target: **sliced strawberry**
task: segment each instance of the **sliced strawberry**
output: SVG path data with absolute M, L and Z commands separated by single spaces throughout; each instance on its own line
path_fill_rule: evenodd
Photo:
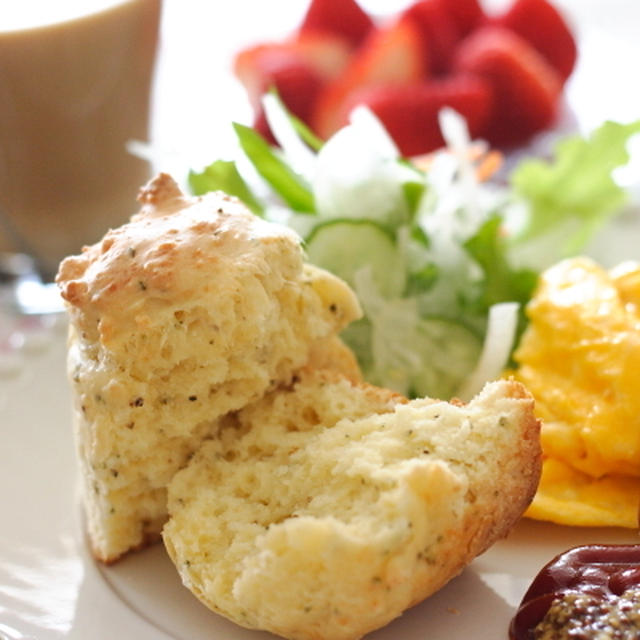
M 290 47 L 278 43 L 261 44 L 242 51 L 236 56 L 234 63 L 234 73 L 246 89 L 249 100 L 254 109 L 259 107 L 260 97 L 271 82 L 270 77 L 275 69 L 282 66 L 304 63 L 301 55 Z
M 475 29 L 483 25 L 487 21 L 487 17 L 483 9 L 478 0 L 445 0 L 445 7 L 447 12 L 452 18 L 461 36 L 465 36 Z
M 322 79 L 329 80 L 338 76 L 346 66 L 350 57 L 350 48 L 341 38 L 327 34 L 309 33 L 296 36 L 282 42 L 264 43 L 252 46 L 239 51 L 234 60 L 233 69 L 236 76 L 245 87 L 252 105 L 257 108 L 260 97 L 265 89 L 271 82 L 270 76 L 275 68 L 291 65 L 308 64 Z
M 510 146 L 524 142 L 535 133 L 551 125 L 556 115 L 558 99 L 561 91 L 561 79 L 555 70 L 527 41 L 507 29 L 498 27 L 483 27 L 474 32 L 462 42 L 456 54 L 453 66 L 457 71 L 476 74 L 484 78 L 491 84 L 494 94 L 494 110 L 484 136 L 493 144 L 499 146 Z
M 577 54 L 576 42 L 568 25 L 564 18 L 557 9 L 546 0 L 516 0 L 504 14 L 495 19 L 494 24 L 510 29 L 528 41 L 551 63 L 565 81 L 569 77 L 575 65 Z
M 261 78 L 264 83 L 261 94 L 272 88 L 276 89 L 282 101 L 291 112 L 305 122 L 309 121 L 317 99 L 325 85 L 325 81 L 311 65 L 303 61 L 295 60 L 280 59 L 274 60 L 271 67 L 265 70 L 265 75 Z M 262 133 L 267 132 L 268 126 L 262 112 L 262 106 L 258 104 L 255 107 L 255 124 Z
M 354 0 L 312 0 L 300 26 L 300 33 L 314 32 L 327 33 L 342 37 L 354 47 L 359 46 L 375 26 L 371 18 Z
M 420 81 L 427 75 L 420 34 L 415 26 L 407 20 L 398 20 L 375 29 L 354 55 L 344 71 L 334 82 L 330 83 L 319 98 L 310 123 L 318 135 L 326 139 L 343 124 L 344 114 L 344 105 L 353 91 L 381 84 L 392 85 L 400 85 Z
M 454 19 L 447 9 L 447 4 L 445 0 L 418 0 L 403 12 L 402 17 L 413 22 L 421 34 L 425 55 L 429 61 L 431 71 L 435 74 L 443 74 L 448 70 L 450 61 L 461 35 Z
M 256 114 L 253 124 L 253 128 L 259 133 L 272 145 L 277 145 L 277 142 L 270 128 L 265 115 L 264 110 L 260 109 Z
M 349 62 L 351 54 L 350 48 L 341 37 L 325 33 L 316 33 L 311 32 L 297 34 L 287 41 L 288 45 L 296 49 L 305 60 L 319 72 L 322 77 L 328 80 L 336 78 L 342 72 Z
M 367 105 L 379 118 L 398 146 L 404 156 L 414 156 L 430 152 L 443 146 L 444 142 L 438 120 L 438 114 L 443 107 L 449 106 L 465 117 L 472 136 L 477 136 L 483 129 L 491 113 L 492 99 L 492 92 L 489 84 L 479 77 L 460 75 L 452 75 L 445 78 L 425 81 L 421 83 L 402 86 L 380 86 L 362 90 L 352 95 L 350 107 L 360 104 Z

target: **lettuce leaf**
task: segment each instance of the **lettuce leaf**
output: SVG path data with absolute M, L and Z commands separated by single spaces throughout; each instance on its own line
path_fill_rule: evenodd
M 538 271 L 525 267 L 517 268 L 512 265 L 508 253 L 507 241 L 501 231 L 502 223 L 500 216 L 494 214 L 480 227 L 475 235 L 465 242 L 465 248 L 482 270 L 483 274 L 475 304 L 475 312 L 483 317 L 487 317 L 492 306 L 506 301 L 518 303 L 518 317 L 515 344 L 527 325 L 525 309 L 534 292 L 538 279 Z
M 189 187 L 195 195 L 201 195 L 211 191 L 221 191 L 238 198 L 244 202 L 255 215 L 263 216 L 264 207 L 255 196 L 238 170 L 234 161 L 217 160 L 209 165 L 201 172 L 190 171 L 188 177 Z
M 516 246 L 563 228 L 565 233 L 556 259 L 580 252 L 599 228 L 611 217 L 621 209 L 627 200 L 627 192 L 614 181 L 613 174 L 615 169 L 624 165 L 630 160 L 627 146 L 629 139 L 635 134 L 640 133 L 640 120 L 626 124 L 607 121 L 586 138 L 576 135 L 561 140 L 557 145 L 553 162 L 533 158 L 522 161 L 509 177 L 514 197 L 525 201 L 528 211 L 526 223 L 511 243 Z
M 514 268 L 509 261 L 505 239 L 501 232 L 502 221 L 499 215 L 492 215 L 464 245 L 467 251 L 481 268 L 483 272 L 481 292 L 478 299 L 481 309 L 485 312 L 494 304 L 505 301 L 512 301 L 517 302 L 524 306 L 529 300 L 537 282 L 538 275 L 536 271 L 528 268 Z
M 279 155 L 276 149 L 272 148 L 266 140 L 252 128 L 236 123 L 234 128 L 242 149 L 258 172 L 292 210 L 302 213 L 311 213 L 315 211 L 314 197 L 309 187 L 305 182 Z

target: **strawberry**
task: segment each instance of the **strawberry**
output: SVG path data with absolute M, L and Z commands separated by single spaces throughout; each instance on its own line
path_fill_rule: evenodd
M 303 60 L 299 53 L 289 47 L 278 44 L 263 44 L 241 51 L 236 57 L 234 63 L 234 72 L 246 90 L 250 102 L 254 109 L 259 107 L 260 98 L 263 93 L 272 83 L 271 76 L 274 70 L 280 67 L 288 65 L 303 64 Z
M 257 108 L 260 97 L 271 82 L 269 77 L 274 68 L 290 65 L 308 64 L 323 80 L 333 79 L 342 72 L 350 57 L 350 48 L 341 38 L 327 34 L 310 33 L 301 34 L 282 42 L 264 43 L 245 48 L 236 54 L 233 65 L 234 72 L 246 90 L 251 104 Z
M 445 73 L 448 69 L 450 60 L 461 35 L 454 19 L 447 10 L 447 3 L 443 0 L 419 0 L 407 8 L 402 14 L 403 19 L 410 20 L 421 33 L 424 50 L 424 54 L 429 61 L 431 71 L 435 74 Z
M 354 48 L 358 46 L 363 42 L 374 27 L 371 17 L 353 0 L 312 0 L 310 4 L 299 29 L 300 33 L 314 32 L 327 33 L 342 37 Z
M 494 94 L 494 110 L 484 136 L 493 144 L 499 146 L 510 146 L 524 142 L 535 133 L 551 125 L 556 115 L 557 104 L 562 86 L 561 78 L 555 70 L 527 41 L 507 29 L 488 25 L 477 30 L 461 43 L 452 66 L 457 71 L 475 74 L 484 78 L 491 84 Z
M 486 22 L 487 18 L 478 0 L 444 0 L 446 10 L 456 26 L 459 33 L 463 37 Z
M 422 51 L 422 43 L 419 32 L 411 22 L 406 20 L 398 20 L 382 26 L 372 31 L 366 40 L 353 55 L 350 62 L 341 75 L 327 86 L 320 96 L 314 110 L 310 124 L 319 136 L 327 138 L 345 123 L 344 105 L 353 91 L 380 84 L 391 85 L 399 85 L 419 81 L 427 75 L 425 61 Z
M 558 72 L 563 80 L 567 79 L 574 68 L 577 56 L 577 48 L 576 43 L 567 23 L 559 11 L 546 0 L 516 0 L 505 13 L 494 20 L 494 24 L 510 29 L 531 43 L 551 64 Z
M 310 63 L 323 78 L 329 80 L 337 77 L 343 70 L 349 62 L 351 53 L 349 46 L 339 36 L 323 33 L 298 33 L 292 39 L 288 40 L 287 44 L 298 51 L 303 59 Z
M 282 101 L 290 112 L 302 120 L 308 122 L 317 99 L 325 84 L 324 78 L 309 64 L 298 59 L 276 58 L 271 61 L 271 66 L 265 67 L 262 79 L 263 84 L 260 95 L 272 88 L 276 89 Z M 254 125 L 261 133 L 266 134 L 269 139 L 273 140 L 272 136 L 268 135 L 268 126 L 263 114 L 261 105 L 257 102 L 254 106 L 255 114 L 255 121 Z
M 439 127 L 438 114 L 445 105 L 451 107 L 466 118 L 471 135 L 476 136 L 481 132 L 491 113 L 492 93 L 489 83 L 476 76 L 452 75 L 445 78 L 424 81 L 420 83 L 401 86 L 378 86 L 356 92 L 352 95 L 350 107 L 360 104 L 366 105 L 376 114 L 398 146 L 403 156 L 414 156 L 427 153 L 444 145 L 444 141 Z
M 264 110 L 260 109 L 256 113 L 252 127 L 266 139 L 271 145 L 276 146 L 277 142 L 272 132 L 268 123 L 265 115 Z

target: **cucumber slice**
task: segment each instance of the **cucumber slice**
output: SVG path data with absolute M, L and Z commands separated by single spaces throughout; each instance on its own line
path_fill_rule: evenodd
M 473 371 L 481 352 L 482 343 L 476 334 L 460 323 L 438 318 L 427 318 L 420 322 L 417 328 L 418 340 L 412 346 L 421 352 L 422 366 L 412 375 L 409 395 L 420 397 L 429 396 L 448 400 L 459 392 L 461 385 Z
M 385 227 L 373 221 L 360 219 L 336 219 L 326 221 L 314 227 L 306 240 L 306 250 L 309 261 L 330 271 L 344 280 L 355 289 L 355 275 L 364 268 L 369 268 L 377 289 L 383 297 L 393 297 L 402 295 L 406 282 L 406 273 L 404 259 L 396 244 L 394 234 Z
M 356 278 L 356 288 L 370 326 L 368 333 L 361 332 L 356 337 L 345 333 L 345 339 L 358 355 L 365 378 L 375 384 L 393 389 L 408 396 L 415 397 L 427 396 L 448 399 L 453 396 L 475 366 L 481 349 L 481 340 L 473 331 L 456 321 L 441 317 L 420 315 L 417 297 L 386 299 L 379 294 L 369 272 L 361 271 Z M 369 342 L 367 359 L 359 356 L 368 349 L 362 342 L 367 338 Z
M 365 371 L 377 384 L 392 388 L 410 397 L 433 397 L 447 400 L 456 394 L 461 384 L 473 370 L 480 353 L 481 343 L 477 336 L 461 324 L 438 318 L 414 318 L 413 324 L 408 317 L 405 326 L 387 325 L 378 322 L 374 323 L 371 335 L 371 348 L 374 365 L 372 371 Z

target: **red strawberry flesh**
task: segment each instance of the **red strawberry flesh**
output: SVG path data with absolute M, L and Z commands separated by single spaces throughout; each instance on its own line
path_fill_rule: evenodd
M 484 27 L 472 33 L 461 45 L 454 61 L 454 68 L 459 71 L 478 75 L 490 83 L 494 93 L 494 103 L 493 114 L 484 135 L 493 145 L 507 147 L 524 142 L 536 133 L 552 124 L 556 116 L 558 100 L 561 90 L 561 79 L 555 70 L 527 41 L 506 29 L 498 27 Z
M 350 63 L 339 78 L 328 85 L 319 97 L 311 121 L 312 128 L 323 138 L 327 138 L 343 125 L 345 117 L 344 105 L 354 91 L 376 85 L 400 85 L 423 81 L 426 74 L 419 33 L 414 25 L 404 20 L 399 20 L 375 29 L 353 56 Z
M 403 156 L 414 156 L 427 153 L 444 145 L 438 119 L 439 113 L 444 107 L 451 107 L 464 116 L 472 136 L 477 136 L 483 129 L 491 113 L 492 93 L 489 84 L 479 77 L 465 76 L 460 75 L 403 86 L 379 86 L 357 92 L 352 96 L 349 107 L 354 107 L 358 104 L 365 104 L 376 114 L 398 146 Z
M 512 30 L 532 44 L 555 68 L 564 80 L 568 78 L 574 68 L 577 56 L 577 46 L 571 31 L 565 19 L 555 7 L 546 0 L 516 0 L 504 14 L 495 20 L 496 25 Z
M 422 38 L 424 55 L 429 61 L 431 71 L 435 74 L 443 74 L 449 70 L 449 64 L 461 35 L 453 18 L 446 9 L 447 3 L 443 0 L 419 0 L 413 4 L 402 14 L 402 18 L 411 21 L 418 29 Z
M 374 27 L 373 19 L 353 0 L 312 0 L 303 19 L 300 29 L 300 33 L 311 32 L 322 32 L 341 36 L 354 47 L 359 46 L 365 39 Z

